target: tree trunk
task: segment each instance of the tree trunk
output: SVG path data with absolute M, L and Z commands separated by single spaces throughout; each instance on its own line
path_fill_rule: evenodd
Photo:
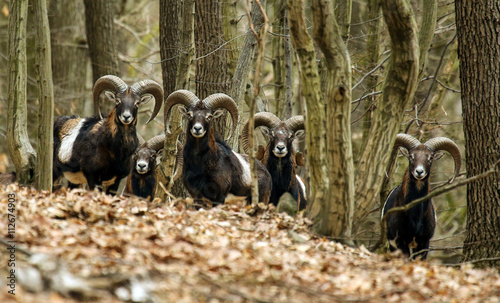
M 115 38 L 116 37 L 114 24 L 113 20 L 115 12 L 113 1 L 99 0 L 84 0 L 85 8 L 86 23 L 87 39 L 92 68 L 92 73 L 93 83 L 102 76 L 110 74 L 119 76 L 118 59 Z
M 275 14 L 273 23 L 272 32 L 281 36 L 273 37 L 272 43 L 272 57 L 274 80 L 276 86 L 274 90 L 275 94 L 275 105 L 274 109 L 276 116 L 283 120 L 292 116 L 292 98 L 293 94 L 292 65 L 291 51 L 290 42 L 288 38 L 289 34 L 288 17 L 288 11 L 284 0 L 276 0 L 274 3 L 274 10 Z
M 406 108 L 413 98 L 418 83 L 419 55 L 419 49 L 416 23 L 408 0 L 389 0 L 381 2 L 381 6 L 391 39 L 391 56 L 388 68 L 387 77 L 384 84 L 382 97 L 373 113 L 372 126 L 363 152 L 356 170 L 356 192 L 355 229 L 371 210 L 378 200 L 386 169 L 396 137 L 403 119 L 403 114 Z
M 326 111 L 326 135 L 328 170 L 328 176 L 336 176 L 329 179 L 329 199 L 321 202 L 321 207 L 311 204 L 311 211 L 308 216 L 314 221 L 317 232 L 334 236 L 341 236 L 348 240 L 350 239 L 354 207 L 354 171 L 351 140 L 351 67 L 349 54 L 341 36 L 341 32 L 333 14 L 328 13 L 333 11 L 333 5 L 332 1 L 315 0 L 312 2 L 314 39 L 324 55 L 324 61 L 326 69 L 323 79 L 323 89 Z
M 51 0 L 49 10 L 50 11 L 49 18 L 51 32 L 52 68 L 52 72 L 54 87 L 54 99 L 57 103 L 56 116 L 75 114 L 84 115 L 85 100 L 89 99 L 85 84 L 86 84 L 88 57 L 88 51 L 85 28 L 85 18 L 83 1 L 79 0 Z
M 47 7 L 46 0 L 34 0 L 33 10 L 35 15 L 36 29 L 37 70 L 38 93 L 40 106 L 38 117 L 38 124 L 39 128 L 38 133 L 37 156 L 36 176 L 37 190 L 52 190 L 53 143 L 54 100 L 52 77 L 51 60 L 50 30 L 47 12 Z
M 231 78 L 228 70 L 227 53 L 222 45 L 225 40 L 223 37 L 223 21 L 221 1 L 205 0 L 197 0 L 195 6 L 195 27 L 196 63 L 196 74 L 195 79 L 197 96 L 202 99 L 212 94 L 219 93 L 223 93 L 230 94 L 231 84 Z M 230 129 L 226 113 L 217 120 L 213 122 L 214 129 L 223 137 L 226 138 Z M 237 127 L 233 136 L 237 138 L 239 135 L 239 127 Z
M 182 25 L 180 29 L 181 33 L 180 42 L 180 48 L 179 61 L 176 79 L 176 90 L 181 89 L 185 89 L 189 90 L 190 86 L 190 70 L 194 57 L 194 14 L 195 0 L 183 0 L 182 17 Z
M 10 155 L 16 169 L 17 179 L 20 184 L 27 184 L 33 181 L 36 158 L 36 153 L 30 143 L 27 131 L 27 113 L 26 92 L 27 78 L 26 43 L 27 14 L 28 10 L 28 0 L 19 0 L 10 2 L 9 29 L 9 78 L 8 101 L 7 126 L 7 137 Z
M 159 4 L 160 18 L 160 48 L 162 75 L 165 98 L 177 89 L 189 89 L 187 79 L 189 71 L 189 53 L 184 52 L 184 48 L 190 47 L 184 44 L 192 42 L 189 38 L 189 32 L 193 30 L 186 27 L 193 18 L 192 13 L 188 12 L 183 12 L 186 7 L 191 7 L 191 12 L 194 4 L 194 0 L 184 0 L 182 8 L 178 0 L 160 0 Z M 164 156 L 158 173 L 159 179 L 174 196 L 184 196 L 184 190 L 181 177 L 175 182 L 171 179 L 174 173 L 176 154 L 176 144 L 177 138 L 181 125 L 181 114 L 176 110 L 171 112 L 170 123 L 170 127 L 175 135 L 166 135 L 164 146 Z M 180 79 L 178 77 L 180 67 L 186 74 L 181 76 L 183 84 L 177 88 Z M 163 200 L 167 199 L 167 194 L 157 190 L 157 194 Z M 164 118 L 166 123 L 166 112 Z M 183 18 L 180 17 L 182 12 Z
M 458 44 L 458 53 L 460 60 L 460 72 L 465 140 L 465 147 L 467 178 L 479 174 L 487 170 L 495 163 L 497 164 L 497 173 L 467 185 L 467 214 L 466 237 L 463 250 L 465 261 L 469 261 L 495 257 L 497 260 L 474 263 L 479 267 L 493 266 L 500 270 L 500 192 L 499 188 L 500 178 L 498 161 L 500 160 L 500 143 L 498 134 L 500 133 L 500 67 L 498 63 L 500 59 L 500 44 L 491 42 L 500 39 L 498 23 L 500 19 L 500 9 L 496 0 L 471 1 L 456 0 L 456 17 Z
M 336 22 L 338 25 L 340 33 L 344 41 L 347 41 L 350 33 L 350 29 L 352 9 L 352 0 L 334 0 L 335 5 Z
M 366 47 L 368 51 L 366 62 L 367 70 L 371 71 L 378 65 L 381 51 L 381 41 L 382 19 L 378 18 L 381 12 L 379 0 L 368 0 L 368 12 L 367 19 L 369 20 Z M 365 111 L 363 119 L 363 142 L 359 151 L 364 151 L 369 132 L 371 127 L 372 113 L 376 100 L 380 97 L 376 96 L 371 97 L 366 99 L 364 107 Z M 367 89 L 367 93 L 371 93 L 377 91 L 379 79 L 378 73 L 372 73 L 366 80 L 365 85 Z
M 227 43 L 224 48 L 227 49 L 228 69 L 230 79 L 233 77 L 239 57 L 240 39 L 235 39 L 238 34 L 238 24 L 240 16 L 238 14 L 237 3 L 238 5 L 238 0 L 233 0 L 229 1 L 222 1 L 223 21 L 224 39 Z
M 420 28 L 419 37 L 419 45 L 420 49 L 419 64 L 420 65 L 419 72 L 419 78 L 422 78 L 424 72 L 426 67 L 429 48 L 431 44 L 434 34 L 436 28 L 437 16 L 438 9 L 437 0 L 424 0 L 422 6 L 423 11 L 422 16 L 422 23 Z
M 314 44 L 307 31 L 303 7 L 303 1 L 288 0 L 290 29 L 292 43 L 297 53 L 299 58 L 303 88 L 303 94 L 305 98 L 307 112 L 306 117 L 306 132 L 307 162 L 309 170 L 309 184 L 308 207 L 310 215 L 314 218 L 318 218 L 321 211 L 325 208 L 329 194 L 329 186 L 328 165 L 326 135 L 326 115 L 317 63 L 316 62 L 316 54 Z M 313 229 L 323 234 L 330 234 L 329 229 L 331 228 L 325 220 L 315 220 Z
M 164 93 L 166 97 L 175 90 L 176 82 L 176 78 L 179 59 L 178 60 L 180 35 L 179 36 L 180 25 L 180 13 L 181 9 L 179 1 L 175 0 L 159 0 L 160 22 L 160 50 L 162 74 Z

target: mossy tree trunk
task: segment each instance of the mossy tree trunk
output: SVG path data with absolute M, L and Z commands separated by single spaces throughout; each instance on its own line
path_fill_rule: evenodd
M 27 78 L 26 43 L 27 14 L 28 10 L 28 0 L 19 0 L 10 2 L 9 17 L 9 77 L 8 100 L 7 125 L 7 137 L 10 156 L 15 166 L 17 175 L 17 179 L 20 184 L 28 184 L 33 182 L 36 159 L 36 153 L 30 143 L 27 131 L 27 98 L 26 92 Z
M 391 38 L 391 55 L 383 88 L 383 94 L 377 105 L 376 110 L 373 111 L 373 117 L 367 140 L 358 165 L 356 169 L 356 208 L 354 216 L 355 229 L 367 215 L 378 200 L 387 165 L 390 158 L 391 150 L 403 119 L 403 113 L 412 100 L 418 83 L 419 61 L 419 50 L 417 26 L 408 0 L 389 0 L 380 2 L 386 24 Z
M 347 42 L 350 32 L 351 19 L 352 9 L 352 0 L 333 0 L 335 9 L 336 20 L 342 38 Z
M 460 73 L 465 140 L 465 149 L 467 178 L 484 172 L 496 163 L 497 173 L 467 185 L 467 214 L 466 237 L 463 248 L 465 261 L 487 259 L 482 262 L 475 262 L 476 267 L 492 266 L 500 270 L 500 172 L 498 172 L 500 157 L 500 64 L 500 45 L 491 41 L 497 41 L 500 37 L 498 20 L 500 20 L 500 9 L 496 0 L 470 1 L 456 0 L 456 17 L 458 44 L 458 56 L 460 60 Z
M 308 216 L 313 222 L 312 228 L 317 233 L 343 239 L 350 238 L 353 200 L 354 196 L 354 174 L 350 136 L 350 61 L 337 24 L 334 18 L 332 1 L 313 1 L 312 5 L 313 13 L 313 25 L 314 37 L 324 56 L 325 63 L 329 71 L 325 76 L 322 87 L 319 74 L 314 44 L 307 32 L 303 7 L 303 1 L 296 1 L 288 0 L 290 26 L 293 45 L 299 56 L 304 95 L 306 102 L 306 128 L 307 160 L 310 176 Z
M 36 177 L 36 186 L 38 190 L 52 190 L 53 143 L 54 100 L 52 77 L 51 58 L 50 31 L 47 10 L 47 0 L 33 0 L 33 10 L 35 15 L 36 29 L 37 72 L 38 92 L 38 97 L 40 108 L 38 115 L 38 135 L 37 154 Z

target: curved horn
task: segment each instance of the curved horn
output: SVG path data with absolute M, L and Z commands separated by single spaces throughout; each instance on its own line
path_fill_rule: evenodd
M 100 110 L 99 97 L 102 91 L 106 90 L 110 90 L 116 93 L 123 93 L 129 86 L 120 78 L 116 76 L 112 75 L 106 75 L 99 78 L 95 83 L 93 89 L 93 98 L 95 114 L 99 116 L 101 119 L 103 118 Z
M 286 126 L 295 132 L 298 130 L 305 129 L 304 117 L 301 115 L 297 115 L 299 116 L 294 116 L 284 121 Z
M 161 108 L 163 101 L 163 89 L 160 84 L 155 81 L 151 80 L 142 80 L 132 85 L 131 88 L 132 92 L 142 97 L 142 95 L 147 94 L 151 94 L 155 99 L 155 106 L 152 114 L 146 123 L 147 124 L 155 118 Z
M 225 140 L 228 140 L 233 134 L 237 126 L 239 115 L 238 109 L 235 101 L 231 97 L 227 95 L 222 93 L 213 94 L 205 98 L 203 102 L 208 109 L 215 110 L 219 108 L 223 108 L 229 111 L 232 118 L 232 128 L 228 138 Z
M 139 142 L 139 146 L 141 146 L 146 143 L 146 142 L 142 136 L 138 134 L 137 135 Z
M 269 128 L 273 128 L 277 126 L 282 121 L 278 117 L 271 113 L 267 112 L 259 112 L 254 115 L 254 128 L 261 126 L 265 126 Z M 244 126 L 241 134 L 242 146 L 247 155 L 249 151 L 249 143 L 248 139 L 249 135 L 249 126 L 248 128 L 249 121 L 247 121 Z
M 444 137 L 437 137 L 428 140 L 424 143 L 428 148 L 430 150 L 435 152 L 436 151 L 443 150 L 449 152 L 452 156 L 454 160 L 455 169 L 453 178 L 449 182 L 453 182 L 454 178 L 459 175 L 460 170 L 461 166 L 461 154 L 459 149 L 455 142 L 448 138 Z
M 193 105 L 197 103 L 199 99 L 195 94 L 187 90 L 178 90 L 173 92 L 169 95 L 165 101 L 165 106 L 164 110 L 166 133 L 171 134 L 169 126 L 169 120 L 170 112 L 173 106 L 177 104 L 183 105 L 188 108 Z
M 411 135 L 400 133 L 402 134 L 397 134 L 395 144 L 394 142 L 394 147 L 398 147 L 400 146 L 406 148 L 408 151 L 420 145 L 421 145 L 420 141 L 412 136 Z
M 158 151 L 164 147 L 165 135 L 163 134 L 159 135 L 158 135 L 148 140 L 147 143 L 148 146 L 156 151 Z

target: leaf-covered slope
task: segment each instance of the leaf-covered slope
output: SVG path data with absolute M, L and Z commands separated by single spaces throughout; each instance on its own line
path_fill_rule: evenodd
M 477 270 L 467 266 L 457 269 L 424 262 L 408 262 L 400 258 L 375 255 L 363 248 L 355 249 L 308 234 L 308 220 L 300 217 L 296 220 L 282 214 L 274 214 L 272 206 L 251 209 L 242 206 L 242 200 L 207 210 L 190 210 L 182 200 L 170 205 L 150 203 L 134 198 L 120 198 L 83 190 L 65 191 L 50 195 L 11 185 L 0 192 L 0 229 L 6 238 L 7 231 L 8 193 L 16 193 L 16 217 L 15 238 L 18 248 L 25 248 L 32 256 L 16 250 L 16 296 L 9 295 L 5 286 L 0 294 L 0 302 L 66 302 L 86 299 L 95 302 L 130 301 L 173 302 L 335 302 L 352 301 L 375 302 L 386 301 L 407 302 L 482 301 L 499 302 L 500 290 L 500 276 L 494 271 Z M 1 253 L 0 258 L 0 273 L 4 281 L 8 270 L 8 255 Z

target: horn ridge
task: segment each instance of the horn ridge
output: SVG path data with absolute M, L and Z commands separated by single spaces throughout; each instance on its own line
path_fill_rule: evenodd
M 232 118 L 232 128 L 227 140 L 232 136 L 237 126 L 239 117 L 239 112 L 235 101 L 229 96 L 225 94 L 221 93 L 216 93 L 218 94 L 213 94 L 205 98 L 203 102 L 208 109 L 215 110 L 219 108 L 223 108 L 227 110 L 230 114 Z
M 254 115 L 254 128 L 261 126 L 265 126 L 268 128 L 275 128 L 278 124 L 282 122 L 277 116 L 272 113 L 268 112 L 259 112 Z M 241 135 L 242 146 L 244 150 L 248 155 L 249 151 L 249 121 L 247 121 L 244 126 Z
M 136 83 L 131 86 L 132 92 L 142 97 L 142 95 L 147 94 L 152 94 L 155 99 L 155 106 L 152 114 L 146 123 L 147 124 L 155 118 L 159 112 L 163 103 L 164 94 L 163 93 L 163 89 L 161 85 L 155 81 L 147 79 L 148 80 L 143 80 Z
M 295 132 L 298 130 L 305 129 L 304 117 L 301 115 L 296 115 L 298 116 L 293 116 L 288 119 L 284 121 L 286 126 Z
M 400 133 L 402 134 L 397 134 L 395 144 L 394 142 L 394 147 L 400 147 L 400 146 L 405 148 L 408 150 L 410 150 L 420 145 L 421 145 L 420 141 L 412 136 L 408 134 Z
M 200 99 L 193 93 L 187 90 L 178 90 L 173 92 L 167 97 L 165 101 L 164 112 L 165 127 L 168 134 L 172 134 L 171 133 L 169 126 L 170 112 L 174 105 L 180 104 L 188 108 L 196 104 Z
M 446 151 L 451 154 L 454 160 L 455 169 L 454 170 L 454 176 L 449 182 L 451 183 L 459 174 L 461 166 L 461 154 L 459 149 L 456 143 L 452 140 L 448 138 L 444 137 L 438 137 L 434 138 L 431 138 L 423 144 L 430 150 L 434 152 L 437 151 L 442 150 Z
M 129 86 L 120 78 L 116 76 L 112 75 L 106 75 L 99 78 L 95 83 L 93 89 L 93 98 L 94 108 L 95 114 L 99 116 L 101 119 L 103 118 L 100 109 L 99 97 L 102 92 L 106 90 L 110 90 L 116 93 L 121 93 L 127 90 Z

